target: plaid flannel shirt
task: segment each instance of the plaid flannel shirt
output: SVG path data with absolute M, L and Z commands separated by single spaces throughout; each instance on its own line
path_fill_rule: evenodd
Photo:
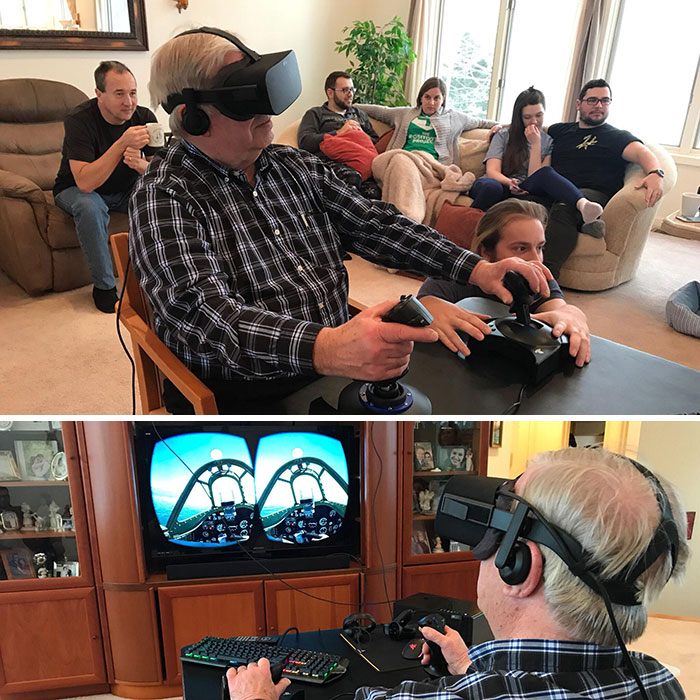
M 161 160 L 152 164 L 136 186 L 130 204 L 130 252 L 137 276 L 152 306 L 157 335 L 198 377 L 222 379 L 269 379 L 315 374 L 312 363 L 313 344 L 322 327 L 334 327 L 348 321 L 348 277 L 341 257 L 346 250 L 383 265 L 466 282 L 480 257 L 461 249 L 431 229 L 403 216 L 393 205 L 365 199 L 331 173 L 316 156 L 285 146 L 271 145 L 262 152 L 257 162 L 255 185 L 251 186 L 242 171 L 232 170 L 211 159 L 184 140 L 172 145 Z
M 587 642 L 530 639 L 492 640 L 469 649 L 471 665 L 463 676 L 448 676 L 434 682 L 407 681 L 393 689 L 363 687 L 358 689 L 355 696 L 356 700 L 477 700 L 502 698 L 536 700 L 552 699 L 559 700 L 590 698 L 597 700 L 624 700 L 641 698 L 637 684 L 623 664 L 622 652 L 616 647 L 603 647 Z M 669 670 L 652 657 L 636 652 L 629 652 L 650 700 L 682 700 L 685 695 L 680 685 Z

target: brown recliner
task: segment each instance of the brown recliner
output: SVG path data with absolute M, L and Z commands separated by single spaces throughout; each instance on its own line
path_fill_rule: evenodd
M 91 277 L 77 238 L 72 217 L 53 203 L 52 189 L 60 163 L 64 132 L 63 122 L 66 115 L 76 106 L 88 98 L 83 92 L 71 85 L 54 81 L 27 78 L 0 80 L 0 269 L 30 294 L 52 291 L 62 291 L 89 284 Z M 125 214 L 111 213 L 109 233 L 128 230 L 128 220 Z

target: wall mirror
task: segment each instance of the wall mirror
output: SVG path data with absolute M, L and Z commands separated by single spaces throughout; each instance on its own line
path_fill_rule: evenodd
M 0 0 L 0 49 L 68 49 L 91 50 L 148 50 L 145 14 L 145 0 Z

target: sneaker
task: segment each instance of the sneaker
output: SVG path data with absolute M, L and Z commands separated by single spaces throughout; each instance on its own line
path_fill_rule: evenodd
M 102 289 L 95 287 L 93 287 L 92 295 L 96 308 L 104 313 L 115 313 L 115 306 L 118 300 L 116 289 L 116 287 L 109 289 Z

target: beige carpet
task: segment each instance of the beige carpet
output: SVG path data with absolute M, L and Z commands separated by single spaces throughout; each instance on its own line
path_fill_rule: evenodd
M 6 349 L 0 367 L 0 415 L 127 415 L 131 410 L 130 365 L 117 340 L 114 316 L 103 314 L 94 309 L 89 287 L 31 298 L 0 273 L 0 333 Z M 652 232 L 635 279 L 612 290 L 596 293 L 565 292 L 567 299 L 584 309 L 595 334 L 700 370 L 700 339 L 677 333 L 666 324 L 664 309 L 669 294 L 686 282 L 700 278 L 700 242 Z

